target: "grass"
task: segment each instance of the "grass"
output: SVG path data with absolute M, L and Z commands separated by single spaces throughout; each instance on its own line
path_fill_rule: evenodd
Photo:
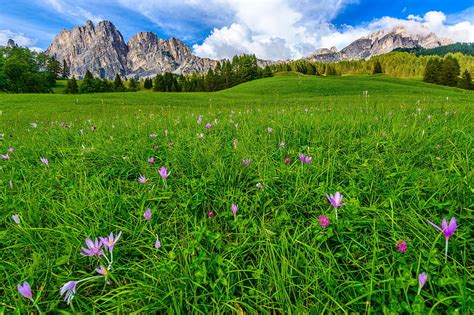
M 472 227 L 473 189 L 472 147 L 474 93 L 383 76 L 311 77 L 290 74 L 254 81 L 217 93 L 123 93 L 84 95 L 3 95 L 0 99 L 1 155 L 12 146 L 11 160 L 0 160 L 0 261 L 0 308 L 5 312 L 35 312 L 35 306 L 17 292 L 16 285 L 28 280 L 32 287 L 35 303 L 43 312 L 184 313 L 351 313 L 394 314 L 399 313 L 468 314 L 473 305 Z M 61 299 L 58 291 L 65 282 L 94 275 L 99 260 L 79 255 L 85 238 L 120 232 L 124 233 L 115 246 L 109 286 L 101 278 L 80 284 L 70 306 Z M 450 239 L 448 261 L 444 264 L 444 238 L 425 219 L 440 223 L 443 217 L 457 217 L 459 228 Z M 339 208 L 337 218 L 325 195 L 340 190 L 346 205 Z M 417 275 L 424 271 L 429 279 L 418 297 Z M 172 172 L 165 184 L 155 170 L 164 165 Z M 396 241 L 407 241 L 409 251 L 400 254 L 395 247 Z M 319 215 L 327 215 L 332 222 L 327 228 L 318 225 Z M 313 157 L 309 165 L 297 161 L 301 152 Z M 152 208 L 152 220 L 144 221 L 145 208 Z M 239 205 L 236 219 L 230 211 L 231 204 Z M 17 226 L 10 217 L 17 213 L 22 223 Z M 150 180 L 143 185 L 136 180 L 143 174 Z M 49 166 L 40 164 L 39 157 L 48 157 Z M 163 246 L 158 250 L 154 246 L 157 236 Z M 198 115 L 203 115 L 203 124 L 196 124 Z M 242 164 L 241 160 L 251 159 L 249 167 Z M 284 164 L 285 157 L 292 158 L 292 163 Z M 155 156 L 154 166 L 146 161 Z

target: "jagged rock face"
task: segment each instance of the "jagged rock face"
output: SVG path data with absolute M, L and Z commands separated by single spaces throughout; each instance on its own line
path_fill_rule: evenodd
M 117 74 L 124 75 L 127 73 L 126 64 L 126 57 L 128 52 L 128 48 L 123 39 L 122 35 L 110 21 L 101 21 L 95 26 L 91 21 L 87 21 L 85 26 L 75 27 L 71 31 L 63 30 L 61 32 L 47 50 L 46 54 L 53 56 L 60 61 L 65 60 L 70 67 L 71 74 L 81 79 L 88 69 L 94 76 L 111 79 Z
M 7 47 L 18 47 L 18 46 L 13 39 L 9 39 L 7 42 L 6 48 Z
M 364 38 L 361 38 L 353 42 L 339 52 L 332 51 L 328 52 L 320 49 L 315 53 L 303 59 L 314 61 L 329 61 L 333 62 L 343 60 L 348 60 L 367 59 L 374 56 L 390 52 L 397 48 L 412 48 L 418 45 L 425 48 L 432 48 L 453 43 L 448 39 L 440 39 L 433 32 L 426 35 L 410 34 L 405 27 L 396 27 L 390 32 L 386 33 L 382 30 L 377 31 Z
M 127 62 L 128 76 L 148 77 L 153 76 L 159 73 L 169 72 L 183 74 L 195 72 L 204 72 L 216 66 L 217 61 L 197 57 L 193 55 L 189 47 L 179 40 L 175 38 L 171 38 L 167 40 L 160 39 L 154 34 L 150 32 L 140 32 L 131 38 L 128 44 L 129 50 L 127 58 Z

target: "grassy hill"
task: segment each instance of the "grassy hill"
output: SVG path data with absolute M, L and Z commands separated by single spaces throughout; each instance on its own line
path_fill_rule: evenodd
M 57 313 L 285 314 L 468 314 L 472 308 L 472 241 L 474 92 L 381 76 L 314 77 L 285 73 L 272 78 L 253 81 L 217 93 L 155 93 L 151 92 L 71 95 L 58 94 L 0 95 L 0 277 L 0 313 Z M 87 239 L 103 236 L 123 232 L 112 251 L 103 247 L 92 257 L 80 255 Z M 449 251 L 445 254 L 445 237 L 426 220 L 439 224 L 454 216 L 459 226 L 449 239 Z M 69 306 L 59 291 L 68 281 L 80 281 Z M 24 298 L 17 292 L 17 284 L 30 282 L 34 301 Z M 343 205 L 335 208 L 326 196 L 340 191 Z M 421 289 L 417 277 L 424 271 L 429 278 Z M 165 165 L 170 175 L 164 180 L 158 171 Z M 148 208 L 152 218 L 145 218 Z

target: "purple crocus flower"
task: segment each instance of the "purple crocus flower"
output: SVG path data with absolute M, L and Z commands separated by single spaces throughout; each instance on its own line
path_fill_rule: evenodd
M 88 237 L 85 241 L 88 248 L 81 247 L 83 252 L 80 254 L 83 256 L 94 256 L 99 257 L 103 255 L 103 252 L 101 248 L 103 244 L 102 243 L 98 238 L 95 238 L 94 242 L 90 239 Z
M 24 297 L 33 301 L 32 295 L 32 291 L 29 283 L 25 281 L 22 286 L 20 283 L 19 285 L 18 283 L 17 288 L 20 294 L 24 296 Z
M 432 222 L 428 220 L 429 223 L 444 234 L 446 242 L 445 255 L 445 263 L 447 260 L 448 248 L 448 244 L 449 238 L 453 235 L 457 228 L 457 225 L 455 217 L 451 217 L 450 221 L 448 226 L 446 218 L 443 219 L 441 228 Z
M 425 272 L 423 272 L 419 274 L 418 279 L 419 287 L 418 291 L 418 295 L 420 294 L 421 290 L 425 284 L 427 280 L 428 277 Z
M 158 172 L 162 178 L 162 179 L 166 180 L 169 177 L 170 173 L 168 173 L 168 171 L 165 166 L 162 166 L 159 170 Z
M 202 122 L 203 116 L 201 115 L 200 114 L 197 120 L 197 124 L 201 124 Z
M 205 125 L 206 130 L 207 129 L 208 129 L 212 128 L 212 124 L 208 123 Z
M 308 156 L 305 157 L 305 162 L 306 164 L 310 164 L 312 159 L 312 157 Z
M 148 160 L 148 163 L 153 164 L 155 163 L 155 161 L 154 157 L 150 157 Z
M 147 208 L 143 216 L 145 220 L 151 220 L 152 216 L 151 209 L 149 208 Z
M 346 204 L 342 203 L 343 195 L 342 195 L 338 192 L 337 191 L 334 195 L 334 197 L 332 194 L 326 195 L 328 199 L 334 208 L 336 212 L 336 220 L 337 218 L 337 208 Z
M 77 281 L 69 281 L 62 286 L 60 290 L 60 294 L 62 297 L 65 293 L 64 301 L 66 301 L 68 305 L 69 305 L 72 299 L 73 299 L 76 292 Z
M 12 215 L 12 218 L 15 223 L 19 225 L 20 223 L 20 219 L 18 214 L 14 214 L 16 215 Z
M 330 221 L 328 217 L 323 215 L 324 216 L 319 216 L 319 223 L 321 227 L 325 227 L 329 226 L 330 222 Z
M 305 160 L 305 156 L 302 152 L 299 156 L 299 160 L 302 162 L 306 161 Z
M 145 176 L 141 175 L 138 179 L 138 182 L 142 184 L 145 184 L 147 181 L 148 180 Z
M 105 249 L 112 253 L 113 251 L 114 246 L 120 238 L 122 234 L 121 230 L 114 238 L 112 231 L 109 236 L 104 238 L 101 238 L 101 241 L 104 246 Z
M 404 253 L 406 252 L 407 248 L 407 243 L 403 241 L 400 241 L 396 243 L 396 247 L 399 252 Z
M 159 239 L 158 240 L 158 236 L 155 243 L 155 248 L 157 249 L 161 248 L 161 243 Z
M 213 211 L 209 211 L 207 215 L 209 216 L 207 217 L 211 217 L 210 218 L 214 216 L 214 212 Z
M 9 153 L 13 153 L 14 151 L 14 149 L 10 147 L 11 148 L 8 148 L 7 152 Z
M 105 267 L 101 265 L 99 268 L 95 269 L 96 272 L 105 276 L 109 275 L 108 274 L 108 270 Z
M 10 158 L 8 154 L 3 155 L 2 153 L 1 158 L 5 160 L 10 160 Z
M 40 159 L 41 163 L 45 164 L 46 165 L 50 164 L 49 163 L 48 159 L 46 158 L 41 157 Z
M 284 160 L 284 163 L 288 165 L 292 163 L 292 161 L 290 157 L 286 156 Z
M 235 218 L 236 215 L 238 210 L 238 206 L 234 204 L 232 204 L 231 209 L 232 212 Z

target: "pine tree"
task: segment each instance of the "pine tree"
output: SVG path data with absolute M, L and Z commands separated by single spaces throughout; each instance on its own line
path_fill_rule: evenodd
M 92 93 L 96 92 L 96 83 L 94 78 L 89 70 L 87 70 L 84 76 L 81 86 L 80 85 L 79 92 L 82 93 Z
M 70 75 L 70 68 L 67 63 L 65 59 L 63 59 L 62 74 L 62 79 L 68 79 Z
M 152 89 L 153 87 L 153 82 L 151 78 L 146 78 L 144 82 L 144 88 L 147 89 Z
M 134 78 L 130 78 L 129 80 L 128 91 L 133 92 L 135 92 L 139 90 L 139 86 L 138 82 Z
M 382 67 L 379 61 L 377 60 L 374 66 L 372 74 L 378 74 L 383 73 Z
M 72 78 L 67 80 L 67 83 L 66 88 L 64 91 L 65 94 L 77 94 L 78 92 L 78 87 L 77 82 L 74 76 Z
M 113 85 L 113 88 L 114 92 L 123 92 L 125 91 L 125 87 L 123 83 L 119 74 L 116 74 Z
M 465 70 L 462 75 L 458 82 L 458 87 L 463 89 L 470 90 L 474 89 L 474 86 L 472 82 L 472 78 L 470 72 L 466 70 Z
M 441 82 L 439 82 L 443 85 L 451 86 L 455 86 L 457 85 L 458 77 L 460 73 L 460 67 L 457 59 L 455 58 L 451 55 L 447 55 L 444 59 L 442 64 L 441 73 Z

